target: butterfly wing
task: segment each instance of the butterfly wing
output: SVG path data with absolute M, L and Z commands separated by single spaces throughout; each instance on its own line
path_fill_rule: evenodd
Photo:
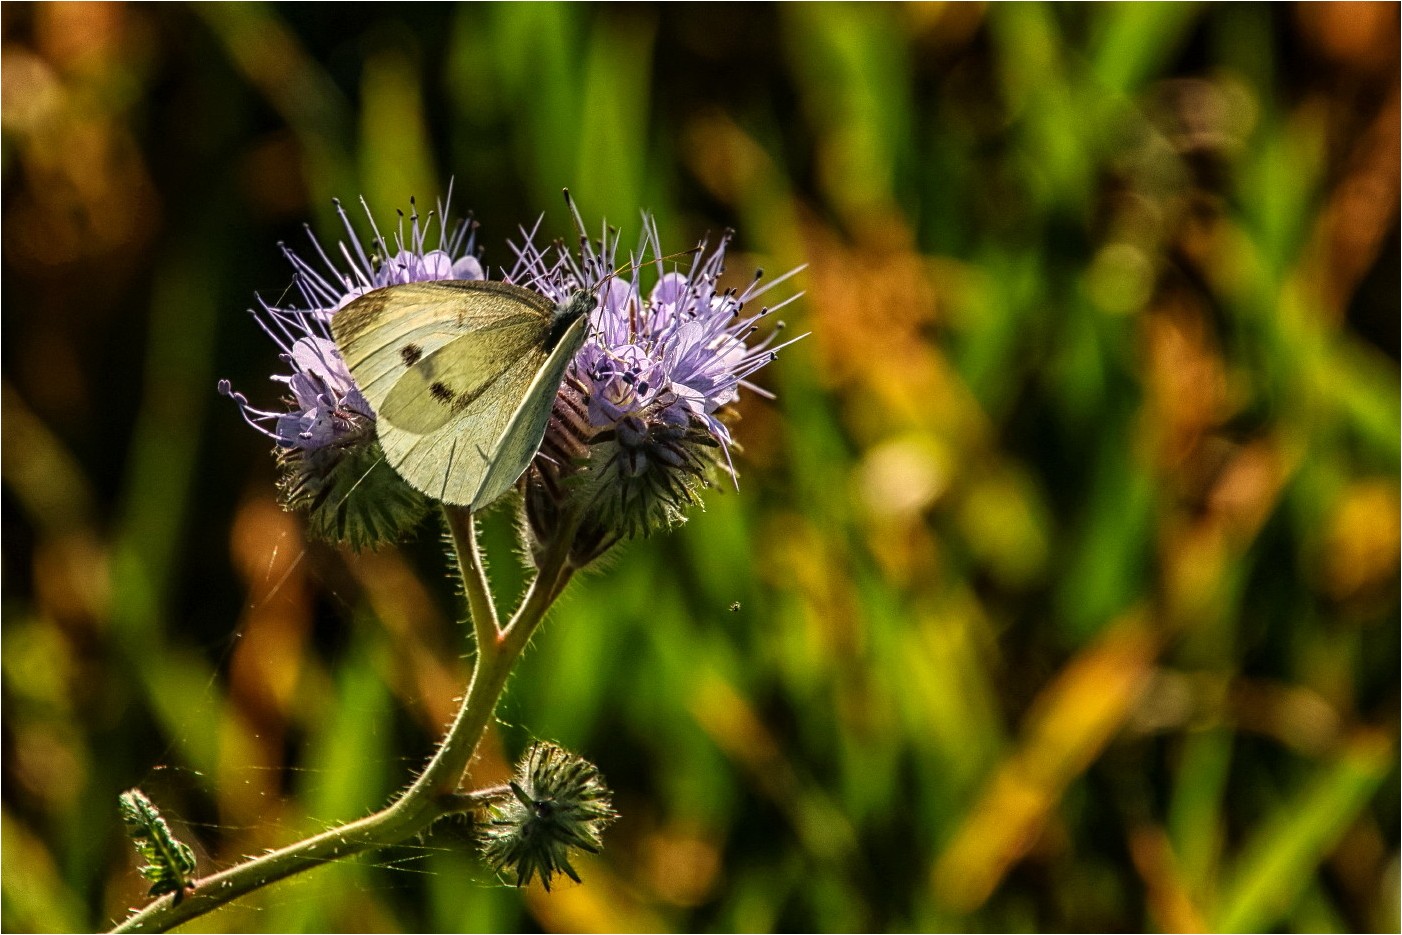
M 507 490 L 525 470 L 540 447 L 564 373 L 586 338 L 588 318 L 584 316 L 578 319 L 566 330 L 548 356 L 544 355 L 519 403 L 499 437 L 499 447 L 492 457 L 475 504 L 481 506 L 491 502 Z
M 378 436 L 388 461 L 412 487 L 445 502 L 479 508 L 495 500 L 517 480 L 540 445 L 558 387 L 565 370 L 585 338 L 586 319 L 576 320 L 550 348 L 554 305 L 544 297 L 514 285 L 488 282 L 441 281 L 398 285 L 370 292 L 349 304 L 333 317 L 332 332 L 357 384 L 376 413 Z
M 538 343 L 520 353 L 462 409 L 456 411 L 441 427 L 425 433 L 417 433 L 398 428 L 391 423 L 378 424 L 378 434 L 387 459 L 412 486 L 441 501 L 478 508 L 496 498 L 486 496 L 486 482 L 511 421 L 547 355 Z M 458 348 L 451 346 L 443 353 L 453 353 Z
M 374 290 L 349 303 L 332 317 L 332 333 L 357 385 L 378 416 L 398 382 L 422 359 L 430 356 L 453 341 L 473 332 L 533 322 L 547 328 L 554 307 L 545 297 L 508 283 L 446 280 L 403 284 Z
M 377 419 L 400 430 L 422 435 L 438 429 L 467 409 L 510 368 L 521 366 L 527 351 L 536 349 L 544 338 L 547 326 L 534 316 L 509 320 L 499 325 L 479 328 L 453 340 L 404 369 L 376 411 Z

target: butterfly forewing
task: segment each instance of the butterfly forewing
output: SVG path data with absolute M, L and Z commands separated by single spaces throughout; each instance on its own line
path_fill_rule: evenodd
M 493 457 L 476 499 L 478 505 L 490 503 L 507 490 L 525 470 L 540 447 L 553 407 L 554 399 L 569 364 L 585 340 L 587 329 L 587 316 L 574 322 L 538 369 L 532 382 L 502 433 L 500 447 Z
M 332 333 L 361 392 L 377 413 L 408 368 L 451 342 L 479 329 L 500 327 L 514 320 L 536 319 L 547 326 L 554 308 L 549 300 L 527 290 L 501 283 L 472 281 L 433 281 L 385 287 L 365 294 L 338 311 L 332 319 Z

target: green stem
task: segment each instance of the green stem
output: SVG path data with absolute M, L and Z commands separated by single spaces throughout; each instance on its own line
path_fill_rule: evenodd
M 473 626 L 479 654 L 493 651 L 501 631 L 495 603 L 492 597 L 484 563 L 477 541 L 475 517 L 469 508 L 443 504 L 442 508 L 450 531 Z
M 176 902 L 174 895 L 163 896 L 121 922 L 112 932 L 163 932 L 266 885 L 329 861 L 345 858 L 373 848 L 391 846 L 419 834 L 445 815 L 463 812 L 464 797 L 457 788 L 495 710 L 512 669 L 553 602 L 573 573 L 567 562 L 572 532 L 557 537 L 543 557 L 537 574 L 515 615 L 504 629 L 497 627 L 470 513 L 445 507 L 479 641 L 479 651 L 468 690 L 453 722 L 427 767 L 406 791 L 380 811 L 236 865 L 195 882 L 195 889 Z M 492 623 L 490 631 L 480 622 L 484 616 Z
M 495 786 L 487 787 L 467 793 L 456 793 L 447 801 L 451 806 L 445 809 L 445 814 L 468 814 L 476 811 L 494 800 L 498 800 L 512 794 L 511 786 L 507 783 Z

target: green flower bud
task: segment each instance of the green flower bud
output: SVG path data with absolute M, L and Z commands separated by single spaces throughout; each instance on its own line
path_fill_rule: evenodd
M 542 742 L 534 744 L 518 765 L 515 779 L 509 783 L 509 792 L 488 806 L 493 816 L 483 833 L 482 850 L 485 859 L 498 873 L 515 875 L 516 886 L 528 885 L 538 874 L 547 892 L 555 873 L 562 873 L 577 883 L 581 880 L 567 858 L 576 849 L 598 854 L 602 848 L 601 831 L 618 816 L 611 807 L 610 794 L 596 766 L 551 743 Z

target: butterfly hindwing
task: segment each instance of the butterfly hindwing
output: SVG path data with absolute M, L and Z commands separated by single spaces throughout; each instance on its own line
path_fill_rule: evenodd
M 516 366 L 508 367 L 473 400 L 440 428 L 430 432 L 418 434 L 380 427 L 379 436 L 387 459 L 412 486 L 444 502 L 477 507 L 489 502 L 482 497 L 484 482 L 512 416 L 535 376 L 545 355 L 542 350 L 533 350 Z
M 508 320 L 502 326 L 482 328 L 455 339 L 404 369 L 377 410 L 377 418 L 398 429 L 422 435 L 439 428 L 465 409 L 510 367 L 525 363 L 521 358 L 541 344 L 548 324 L 532 316 Z

